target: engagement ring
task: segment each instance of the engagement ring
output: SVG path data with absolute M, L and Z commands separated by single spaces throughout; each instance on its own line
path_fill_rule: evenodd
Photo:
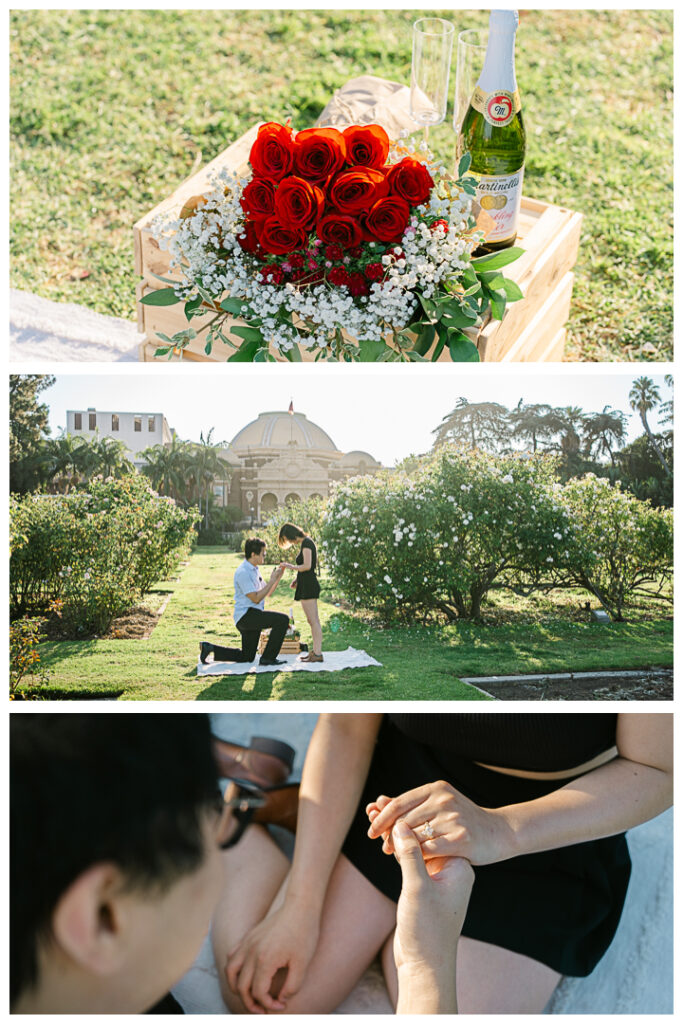
M 422 830 L 424 836 L 428 839 L 433 838 L 434 834 L 434 830 L 430 822 L 428 821 L 424 823 Z

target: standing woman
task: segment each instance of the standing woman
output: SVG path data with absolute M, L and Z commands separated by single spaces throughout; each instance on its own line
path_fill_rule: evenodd
M 317 549 L 313 539 L 299 527 L 291 523 L 284 523 L 280 529 L 278 543 L 281 548 L 287 548 L 300 541 L 300 548 L 296 561 L 297 579 L 291 584 L 295 590 L 294 599 L 300 602 L 312 631 L 312 651 L 300 661 L 311 663 L 324 661 L 322 653 L 322 630 L 319 618 L 317 602 L 321 589 L 316 573 L 317 563 Z

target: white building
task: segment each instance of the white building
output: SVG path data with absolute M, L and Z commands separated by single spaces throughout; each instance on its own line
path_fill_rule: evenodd
M 97 436 L 101 438 L 108 437 L 123 441 L 131 455 L 136 468 L 140 468 L 144 461 L 140 457 L 140 452 L 149 447 L 159 444 L 171 444 L 173 433 L 163 413 L 141 413 L 99 411 L 92 407 L 85 410 L 67 410 L 67 422 L 66 433 L 72 436 L 81 436 L 91 439 Z

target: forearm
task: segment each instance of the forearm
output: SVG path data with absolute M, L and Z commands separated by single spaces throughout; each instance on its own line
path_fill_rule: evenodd
M 396 1013 L 400 1015 L 415 1014 L 436 1014 L 457 1013 L 455 962 L 455 954 L 453 950 L 453 962 L 447 967 L 434 967 L 426 963 L 421 966 L 410 964 L 398 969 L 398 995 Z
M 299 906 L 303 905 L 313 913 L 320 913 L 331 872 L 356 809 L 367 775 L 382 715 L 322 714 L 319 719 L 309 745 L 301 781 L 296 843 L 292 867 L 286 886 L 286 898 Z
M 510 856 L 539 852 L 617 834 L 653 818 L 668 808 L 672 801 L 672 772 L 618 757 L 610 763 L 592 771 L 552 793 L 538 799 L 501 808 L 492 813 L 501 818 L 508 831 L 510 842 Z

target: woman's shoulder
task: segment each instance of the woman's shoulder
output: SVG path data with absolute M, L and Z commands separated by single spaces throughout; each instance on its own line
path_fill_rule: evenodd
M 310 548 L 315 549 L 316 547 L 315 543 L 311 537 L 307 535 L 303 539 L 301 543 L 302 548 L 306 547 Z

